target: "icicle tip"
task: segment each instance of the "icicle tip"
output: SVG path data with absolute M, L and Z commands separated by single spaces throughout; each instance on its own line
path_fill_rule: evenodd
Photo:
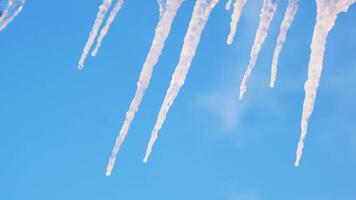
M 148 158 L 147 155 L 146 155 L 143 160 L 143 163 L 147 163 L 148 162 Z
M 225 42 L 229 45 L 231 45 L 233 41 L 233 38 L 232 37 L 228 37 L 227 42 Z
M 111 172 L 107 171 L 106 171 L 105 175 L 108 177 L 111 176 Z
M 83 70 L 84 67 L 83 64 L 78 64 L 78 67 L 76 67 L 80 70 Z
M 274 88 L 275 86 L 274 82 L 270 82 L 269 86 L 271 87 L 269 88 Z

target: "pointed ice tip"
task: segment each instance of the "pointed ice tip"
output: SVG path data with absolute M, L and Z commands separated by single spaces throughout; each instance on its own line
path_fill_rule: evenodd
M 240 93 L 239 99 L 240 101 L 243 100 L 244 94 L 242 93 Z
M 275 84 L 274 86 L 274 83 L 271 82 L 269 86 L 271 87 L 269 88 L 274 88 Z
M 231 45 L 233 41 L 231 41 L 233 40 L 229 37 L 226 42 L 228 44 L 226 45 Z
M 144 159 L 143 158 L 143 163 L 147 163 L 148 161 L 148 159 L 146 155 Z
M 245 82 L 244 84 L 244 79 L 242 83 L 241 82 L 240 90 L 240 94 L 239 99 L 242 100 L 243 99 L 247 89 L 246 86 Z
M 295 163 L 295 167 L 299 167 L 300 164 L 297 160 Z
M 81 70 L 82 70 L 84 66 L 82 64 L 78 64 L 78 69 Z
M 111 172 L 107 171 L 106 171 L 105 175 L 109 177 L 111 174 Z
M 92 51 L 91 54 L 92 57 L 95 57 L 97 55 L 97 51 Z

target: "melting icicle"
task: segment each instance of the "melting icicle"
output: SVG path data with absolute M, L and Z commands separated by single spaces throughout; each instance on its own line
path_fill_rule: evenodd
M 335 24 L 336 19 L 338 14 L 342 12 L 347 12 L 350 5 L 356 2 L 356 0 L 316 0 L 317 4 L 317 16 L 316 23 L 314 29 L 312 41 L 311 46 L 311 52 L 309 64 L 308 69 L 308 78 L 305 84 L 305 97 L 303 106 L 303 110 L 301 124 L 301 133 L 296 153 L 296 157 L 295 166 L 298 167 L 300 163 L 302 152 L 304 145 L 304 140 L 307 134 L 308 122 L 314 107 L 316 96 L 322 70 L 325 47 L 328 34 Z
M 277 42 L 273 57 L 272 65 L 271 70 L 271 74 L 270 87 L 272 88 L 274 87 L 277 73 L 277 68 L 279 56 L 282 49 L 285 41 L 286 39 L 287 33 L 292 23 L 299 6 L 299 0 L 289 0 L 289 3 L 283 20 L 280 27 L 280 31 L 279 35 L 277 39 Z
M 79 62 L 78 67 L 79 69 L 83 69 L 84 65 L 84 62 L 90 50 L 99 31 L 99 29 L 101 25 L 108 10 L 112 3 L 112 0 L 103 0 L 102 4 L 99 7 L 98 13 L 90 33 L 89 36 L 89 37 L 85 45 L 81 56 Z
M 152 132 L 151 136 L 146 152 L 143 162 L 147 162 L 149 156 L 152 150 L 152 148 L 158 136 L 158 132 L 162 126 L 166 118 L 167 113 L 172 105 L 174 100 L 178 94 L 180 89 L 183 85 L 185 81 L 186 76 L 188 72 L 197 47 L 200 39 L 201 34 L 205 26 L 211 11 L 215 6 L 219 0 L 197 0 L 194 9 L 190 23 L 186 34 L 184 40 L 179 62 L 177 66 L 173 75 L 163 103 L 160 110 L 156 123 Z
M 231 8 L 231 7 L 233 0 L 228 0 L 225 7 L 226 10 L 230 10 Z
M 0 19 L 0 31 L 2 31 L 7 25 L 11 23 L 22 10 L 23 8 L 24 3 L 25 5 L 26 0 L 18 0 L 20 1 L 13 0 L 9 0 L 7 5 L 5 9 L 1 14 Z
M 164 12 L 163 12 L 155 31 L 155 35 L 149 52 L 141 72 L 140 77 L 137 83 L 137 88 L 136 93 L 131 103 L 128 111 L 126 114 L 126 118 L 120 131 L 120 133 L 116 140 L 116 144 L 115 145 L 108 164 L 107 169 L 106 175 L 110 177 L 112 170 L 115 163 L 116 156 L 126 136 L 131 123 L 133 121 L 135 114 L 138 109 L 143 97 L 145 92 L 149 85 L 153 70 L 154 67 L 157 63 L 162 51 L 164 47 L 165 42 L 170 32 L 172 23 L 174 19 L 178 9 L 179 9 L 183 0 L 168 0 L 163 4 L 159 5 L 165 5 Z
M 232 44 L 234 37 L 235 36 L 238 23 L 239 20 L 243 9 L 245 4 L 247 0 L 236 0 L 235 4 L 234 5 L 234 10 L 231 16 L 230 28 L 230 32 L 228 36 L 227 43 L 228 45 Z
M 260 21 L 259 26 L 257 31 L 250 55 L 250 60 L 244 75 L 240 88 L 240 97 L 238 98 L 242 99 L 246 91 L 247 87 L 247 81 L 249 78 L 256 63 L 257 58 L 263 44 L 267 36 L 269 27 L 275 12 L 276 11 L 279 0 L 264 0 L 262 10 L 261 8 Z
M 97 39 L 97 43 L 94 49 L 91 54 L 92 56 L 96 56 L 97 53 L 101 45 L 101 44 L 109 29 L 116 16 L 121 9 L 122 5 L 124 2 L 124 0 L 118 0 L 110 14 L 105 24 L 100 33 L 100 34 Z

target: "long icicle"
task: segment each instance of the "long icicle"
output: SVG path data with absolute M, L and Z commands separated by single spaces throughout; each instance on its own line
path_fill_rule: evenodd
M 336 19 L 338 14 L 342 12 L 347 12 L 350 5 L 356 2 L 356 0 L 336 0 L 332 1 L 328 0 L 316 0 L 317 4 L 317 19 L 315 24 L 311 46 L 311 52 L 309 64 L 308 68 L 308 78 L 305 84 L 305 97 L 303 105 L 303 110 L 301 122 L 301 133 L 297 148 L 295 165 L 297 168 L 300 164 L 302 153 L 304 146 L 304 140 L 306 136 L 307 132 L 308 125 L 308 121 L 312 113 L 314 107 L 316 96 L 322 70 L 325 48 L 328 34 L 331 30 L 335 24 Z
M 231 7 L 233 0 L 228 0 L 225 6 L 226 11 L 227 10 L 230 10 L 231 8 Z
M 147 147 L 146 154 L 142 162 L 147 162 L 149 155 L 151 154 L 152 148 L 158 136 L 158 132 L 162 126 L 166 118 L 167 113 L 169 110 L 185 81 L 188 72 L 193 58 L 200 40 L 201 34 L 205 26 L 211 12 L 219 0 L 197 0 L 194 9 L 193 13 L 187 32 L 185 36 L 183 45 L 178 65 L 176 67 L 175 71 L 172 76 L 172 79 L 159 113 Z
M 160 9 L 162 16 L 161 16 L 155 31 L 155 35 L 153 40 L 152 45 L 146 59 L 141 72 L 140 77 L 137 83 L 137 88 L 136 93 L 130 105 L 130 107 L 126 114 L 126 118 L 120 131 L 120 133 L 116 140 L 116 142 L 109 160 L 106 173 L 107 176 L 110 176 L 115 163 L 116 157 L 124 140 L 126 136 L 132 121 L 133 121 L 135 114 L 138 109 L 147 88 L 148 88 L 154 67 L 156 65 L 164 47 L 165 42 L 170 32 L 172 23 L 173 22 L 177 12 L 181 5 L 184 0 L 168 0 L 165 5 L 165 8 Z
M 83 69 L 85 60 L 90 50 L 99 31 L 99 29 L 103 21 L 106 14 L 112 3 L 112 0 L 103 0 L 102 4 L 99 7 L 99 9 L 95 20 L 92 28 L 90 32 L 89 37 L 83 49 L 83 51 L 79 61 L 78 66 L 79 69 Z
M 274 53 L 273 58 L 271 69 L 271 74 L 270 87 L 272 88 L 274 87 L 277 74 L 277 68 L 279 56 L 285 42 L 287 35 L 289 29 L 297 12 L 299 5 L 299 0 L 289 0 L 289 3 L 283 20 L 280 27 L 280 32 L 277 39 L 276 46 Z
M 245 4 L 247 0 L 236 0 L 235 4 L 234 5 L 234 10 L 231 16 L 230 28 L 230 32 L 228 36 L 227 43 L 227 44 L 231 45 L 235 36 L 237 28 L 238 23 L 243 9 Z
M 0 18 L 0 31 L 1 31 L 9 24 L 14 20 L 17 15 L 21 12 L 26 1 L 27 0 L 22 0 L 18 6 L 18 7 L 14 13 L 8 17 L 8 13 L 13 5 L 14 4 L 14 0 L 9 0 L 8 5 L 5 10 L 3 14 Z
M 101 44 L 109 29 L 116 16 L 121 9 L 122 6 L 124 2 L 124 0 L 118 0 L 110 14 L 104 26 L 101 30 L 100 35 L 98 36 L 96 45 L 94 49 L 91 54 L 92 56 L 96 56 L 97 53 L 101 45 Z
M 249 78 L 256 63 L 257 58 L 263 44 L 267 36 L 269 27 L 274 15 L 275 11 L 277 10 L 277 6 L 279 2 L 279 0 L 264 0 L 262 9 L 261 10 L 259 26 L 257 31 L 250 55 L 250 60 L 244 75 L 243 78 L 240 88 L 240 97 L 238 98 L 242 99 L 247 89 L 247 82 Z

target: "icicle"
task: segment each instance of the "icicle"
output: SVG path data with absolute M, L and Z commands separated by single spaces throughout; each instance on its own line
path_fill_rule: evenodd
M 84 62 L 91 48 L 98 33 L 100 27 L 108 10 L 112 3 L 112 0 L 103 0 L 102 4 L 99 6 L 99 10 L 91 31 L 89 35 L 89 37 L 86 43 L 79 61 L 78 67 L 79 69 L 83 69 L 84 65 Z
M 13 0 L 9 0 L 8 4 L 4 11 L 4 12 L 0 18 L 0 31 L 1 31 L 9 24 L 13 21 L 18 14 L 22 11 L 23 7 L 24 3 L 25 5 L 26 0 L 21 0 L 19 3 L 19 5 L 14 5 L 15 1 Z M 9 15 L 9 12 L 11 12 L 11 9 L 15 7 L 17 7 L 17 8 L 13 13 Z
M 250 60 L 244 75 L 240 88 L 240 97 L 238 98 L 242 99 L 246 91 L 247 87 L 247 82 L 249 78 L 256 63 L 257 58 L 263 44 L 267 36 L 270 23 L 271 22 L 278 5 L 279 1 L 280 0 L 275 0 L 273 3 L 272 0 L 264 0 L 263 6 L 261 10 L 259 27 L 258 28 L 252 48 L 250 55 Z
M 172 23 L 176 15 L 177 11 L 180 7 L 183 0 L 167 0 L 166 5 L 155 31 L 155 35 L 153 40 L 152 45 L 148 54 L 145 62 L 142 69 L 140 77 L 137 83 L 137 88 L 136 93 L 130 105 L 130 108 L 126 114 L 126 118 L 120 131 L 120 133 L 116 140 L 116 144 L 115 145 L 108 164 L 107 169 L 106 175 L 110 176 L 115 162 L 116 156 L 126 136 L 131 123 L 133 121 L 135 114 L 138 109 L 143 97 L 145 92 L 149 85 L 153 70 L 154 67 L 157 63 L 162 51 L 164 47 L 165 42 L 170 32 Z
M 199 42 L 201 34 L 205 26 L 211 11 L 215 6 L 219 0 L 197 0 L 194 9 L 192 17 L 186 34 L 184 39 L 184 43 L 182 49 L 179 62 L 177 66 L 173 75 L 163 103 L 160 110 L 156 123 L 152 132 L 151 136 L 146 152 L 143 162 L 147 162 L 149 156 L 152 150 L 152 148 L 158 136 L 158 132 L 162 126 L 166 118 L 167 113 L 172 105 L 174 100 L 178 94 L 181 87 L 183 86 L 193 58 Z
M 234 10 L 231 16 L 230 28 L 230 32 L 228 36 L 227 43 L 228 45 L 232 44 L 234 37 L 236 33 L 237 25 L 239 21 L 242 11 L 247 0 L 236 0 L 235 4 L 234 5 Z
M 272 65 L 271 70 L 271 74 L 270 87 L 272 88 L 274 87 L 277 73 L 277 68 L 279 56 L 282 49 L 287 36 L 287 33 L 292 23 L 299 6 L 299 0 L 289 0 L 289 3 L 283 20 L 280 27 L 280 31 L 279 35 L 277 39 L 277 42 L 273 57 Z
M 97 43 L 94 49 L 91 54 L 92 56 L 96 56 L 97 53 L 101 45 L 101 44 L 109 29 L 116 16 L 121 9 L 122 6 L 124 2 L 124 0 L 118 0 L 110 14 L 104 26 L 101 30 L 100 34 L 97 39 Z
M 301 158 L 304 145 L 304 140 L 306 136 L 307 132 L 308 125 L 308 121 L 312 113 L 314 107 L 316 96 L 322 70 L 325 47 L 328 34 L 335 24 L 337 16 L 340 12 L 347 12 L 350 5 L 356 2 L 356 0 L 316 0 L 317 4 L 317 16 L 316 23 L 314 29 L 312 41 L 311 46 L 311 52 L 308 70 L 308 78 L 305 84 L 305 97 L 303 106 L 303 110 L 301 124 L 301 133 L 296 153 L 296 157 L 295 166 L 298 167 L 300 163 Z
M 228 0 L 225 7 L 226 10 L 230 10 L 231 8 L 231 7 L 233 0 Z

